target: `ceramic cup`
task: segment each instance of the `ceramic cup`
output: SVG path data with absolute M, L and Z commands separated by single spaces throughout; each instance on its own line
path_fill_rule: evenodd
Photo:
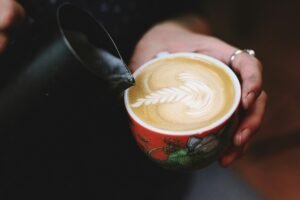
M 233 85 L 235 96 L 232 104 L 228 112 L 223 117 L 204 127 L 193 130 L 183 131 L 177 131 L 165 130 L 152 126 L 144 121 L 133 112 L 133 107 L 129 104 L 128 93 L 130 88 L 125 91 L 124 96 L 125 106 L 129 116 L 130 125 L 134 138 L 139 146 L 149 158 L 164 168 L 178 170 L 200 169 L 216 161 L 231 143 L 233 134 L 237 127 L 239 117 L 238 113 L 241 103 L 241 88 L 240 83 L 237 77 L 230 67 L 229 67 L 217 59 L 204 55 L 195 53 L 175 53 L 171 54 L 165 53 L 161 53 L 155 58 L 140 66 L 133 74 L 135 78 L 149 66 L 153 63 L 159 61 L 166 59 L 180 57 L 200 59 L 224 70 L 229 76 Z

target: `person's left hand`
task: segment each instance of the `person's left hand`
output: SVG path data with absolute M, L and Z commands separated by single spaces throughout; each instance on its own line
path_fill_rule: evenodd
M 203 34 L 207 30 L 204 24 L 200 23 L 200 27 L 196 31 L 188 27 L 174 21 L 170 21 L 156 25 L 145 34 L 138 43 L 133 54 L 130 65 L 131 70 L 134 71 L 145 62 L 151 59 L 161 52 L 167 52 L 171 53 L 178 52 L 196 52 L 208 55 L 216 58 L 227 64 L 229 64 L 230 55 L 238 49 L 216 38 Z M 245 54 L 239 54 L 232 64 L 232 67 L 236 73 L 240 75 L 242 84 L 242 102 L 245 113 L 245 115 L 236 132 L 233 139 L 233 146 L 220 158 L 219 163 L 223 166 L 229 166 L 233 161 L 242 156 L 249 141 L 250 137 L 254 135 L 260 126 L 264 115 L 267 97 L 266 93 L 262 89 L 262 65 L 255 57 Z

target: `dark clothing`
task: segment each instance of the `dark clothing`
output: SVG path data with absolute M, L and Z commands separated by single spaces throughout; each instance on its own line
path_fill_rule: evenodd
M 85 94 L 87 98 L 71 110 L 67 110 L 61 107 L 65 102 L 56 102 L 61 109 L 50 110 L 44 107 L 42 111 L 36 110 L 28 113 L 25 119 L 10 130 L 6 131 L 1 126 L 1 158 L 3 162 L 2 169 L 3 174 L 0 179 L 3 190 L 0 194 L 0 200 L 27 198 L 34 199 L 117 199 L 141 199 L 145 200 L 174 199 L 182 199 L 188 186 L 189 175 L 164 170 L 153 164 L 137 147 L 129 130 L 126 114 L 121 100 L 108 97 L 98 92 Z M 128 60 L 135 44 L 141 36 L 151 25 L 172 15 L 178 15 L 187 11 L 184 7 L 189 7 L 188 1 L 158 1 L 122 0 L 90 1 L 71 1 L 79 6 L 90 10 L 108 29 L 121 50 L 121 54 Z M 49 28 L 48 23 L 54 17 L 56 9 L 63 1 L 25 0 L 21 2 L 25 5 L 27 12 L 30 17 L 27 22 L 28 32 L 20 35 L 23 39 L 30 40 L 32 45 L 24 48 L 29 50 L 21 54 L 30 54 L 32 48 L 38 40 L 40 29 L 46 35 Z M 48 119 L 45 115 L 50 112 L 56 118 Z M 18 46 L 19 42 L 18 36 L 13 45 Z
M 203 1 L 195 0 L 172 0 L 174 1 L 168 0 L 161 1 L 153 0 L 90 0 L 86 1 L 80 0 L 31 0 L 32 1 L 22 0 L 23 4 L 27 7 L 28 13 L 31 17 L 31 21 L 38 21 L 42 23 L 46 23 L 47 19 L 54 14 L 57 7 L 63 3 L 70 2 L 88 10 L 106 27 L 116 42 L 121 51 L 121 54 L 128 60 L 133 50 L 134 46 L 143 33 L 154 24 L 165 19 L 175 16 L 179 16 L 188 13 L 200 13 L 202 7 L 201 5 Z

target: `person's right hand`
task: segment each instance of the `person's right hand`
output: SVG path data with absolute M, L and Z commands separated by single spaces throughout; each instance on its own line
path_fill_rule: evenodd
M 9 32 L 15 27 L 24 19 L 25 15 L 25 11 L 24 9 L 17 1 L 13 0 L 0 0 L 0 54 L 4 51 L 7 46 L 9 42 Z
M 198 31 L 194 31 L 197 29 L 192 29 L 186 24 L 182 26 L 182 21 L 169 20 L 156 25 L 150 29 L 148 31 L 141 39 L 138 43 L 132 57 L 130 67 L 132 71 L 136 70 L 139 66 L 153 58 L 160 52 L 168 52 L 172 53 L 179 52 L 192 52 L 205 54 L 214 57 L 228 65 L 230 65 L 230 58 L 233 52 L 237 51 L 237 48 L 217 38 L 210 36 L 204 31 L 207 30 L 204 26 L 198 25 Z M 233 137 L 233 144 L 224 154 L 219 161 L 221 165 L 225 167 L 228 166 L 243 155 L 247 146 L 250 141 L 252 136 L 257 132 L 262 122 L 264 116 L 267 99 L 266 93 L 263 89 L 263 72 L 261 63 L 257 58 L 244 54 L 240 54 L 232 64 L 233 70 L 240 76 L 242 85 L 242 103 L 244 115 L 236 132 Z M 191 23 L 193 18 L 189 18 Z M 197 26 L 193 26 L 193 28 L 197 28 Z

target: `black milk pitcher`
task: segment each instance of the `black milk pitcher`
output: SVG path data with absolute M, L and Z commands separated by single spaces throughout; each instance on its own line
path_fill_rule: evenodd
M 23 51 L 13 54 L 5 54 L 0 60 L 0 69 L 2 72 L 0 75 L 0 130 L 10 129 L 14 129 L 18 130 L 18 127 L 25 127 L 19 124 L 32 123 L 41 124 L 40 120 L 51 122 L 51 120 L 70 118 L 74 117 L 74 110 L 76 110 L 84 104 L 91 104 L 91 106 L 99 106 L 103 101 L 110 102 L 115 96 L 120 94 L 127 88 L 134 84 L 134 79 L 124 63 L 120 54 L 114 42 L 102 24 L 99 22 L 88 12 L 70 4 L 65 4 L 58 8 L 55 19 L 47 26 L 47 30 L 43 30 L 43 34 L 36 38 L 37 47 L 24 43 Z

